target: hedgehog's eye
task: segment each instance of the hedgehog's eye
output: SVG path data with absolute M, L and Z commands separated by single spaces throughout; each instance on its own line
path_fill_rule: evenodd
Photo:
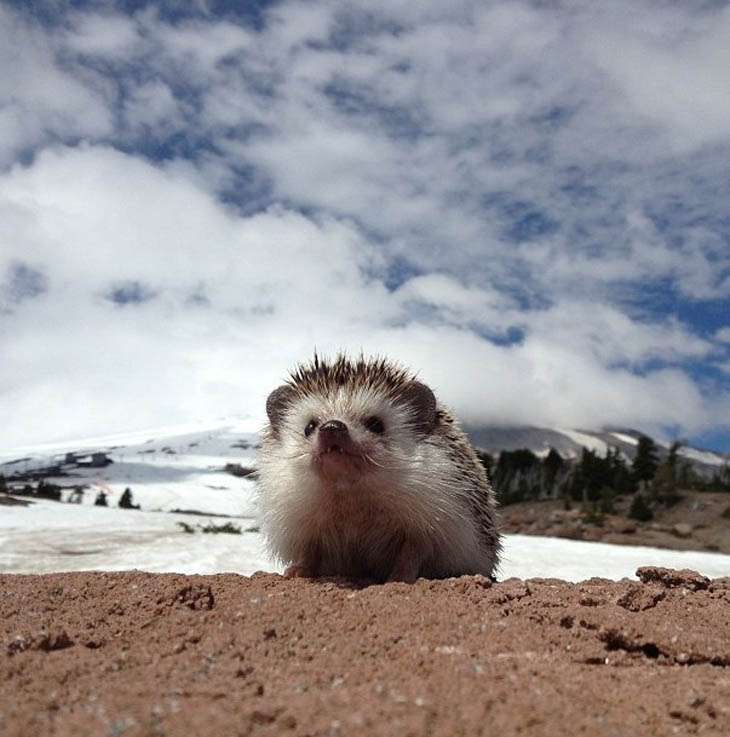
M 381 434 L 385 431 L 385 427 L 383 422 L 380 418 L 376 416 L 368 417 L 364 422 L 364 426 L 370 431 L 377 434 Z
M 312 419 L 305 428 L 304 433 L 306 437 L 309 437 L 314 431 L 317 427 L 319 423 L 317 419 Z

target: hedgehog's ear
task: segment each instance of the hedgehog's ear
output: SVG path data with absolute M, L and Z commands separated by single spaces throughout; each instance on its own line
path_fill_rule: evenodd
M 288 385 L 282 385 L 276 389 L 268 396 L 266 404 L 266 411 L 272 428 L 277 431 L 295 394 L 294 388 Z
M 436 400 L 434 395 L 430 388 L 421 382 L 415 381 L 411 381 L 407 387 L 401 392 L 407 406 L 411 409 L 413 418 L 413 425 L 417 430 L 426 434 L 430 433 L 436 425 Z

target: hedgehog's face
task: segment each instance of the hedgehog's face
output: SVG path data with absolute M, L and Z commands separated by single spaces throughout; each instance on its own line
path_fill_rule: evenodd
M 383 475 L 396 471 L 412 457 L 420 440 L 435 427 L 436 403 L 431 389 L 414 380 L 395 400 L 380 392 L 370 389 L 352 391 L 342 388 L 326 394 L 299 395 L 293 387 L 284 386 L 272 392 L 267 403 L 267 410 L 274 434 L 287 449 L 287 455 L 299 459 L 318 477 L 328 480 L 354 480 L 370 474 Z

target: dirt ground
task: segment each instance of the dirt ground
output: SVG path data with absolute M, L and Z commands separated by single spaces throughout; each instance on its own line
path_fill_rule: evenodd
M 199 735 L 229 737 L 241 735 L 440 735 L 722 735 L 730 734 L 730 579 L 709 580 L 695 573 L 645 567 L 639 571 L 640 582 L 594 579 L 576 584 L 550 579 L 508 580 L 494 585 L 482 577 L 371 586 L 335 580 L 286 580 L 275 574 L 194 576 L 132 572 L 0 576 L 0 735 L 13 737 L 102 735 L 108 737 Z
M 700 550 L 730 554 L 730 493 L 682 491 L 677 502 L 671 506 L 657 505 L 653 507 L 654 518 L 647 522 L 637 522 L 628 518 L 631 497 L 615 500 L 615 514 L 608 515 L 598 524 L 585 522 L 580 503 L 573 502 L 571 509 L 566 510 L 562 501 L 550 500 L 523 502 L 503 507 L 501 513 L 505 532 L 598 541 L 616 544 L 640 545 L 681 550 Z

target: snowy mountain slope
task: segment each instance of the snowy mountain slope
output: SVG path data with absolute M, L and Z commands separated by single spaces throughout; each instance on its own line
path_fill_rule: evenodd
M 126 487 L 132 491 L 133 501 L 145 510 L 194 510 L 211 514 L 255 517 L 253 480 L 224 471 L 227 465 L 242 472 L 253 467 L 258 439 L 257 426 L 250 421 L 235 419 L 212 424 L 148 430 L 49 446 L 28 447 L 0 455 L 0 470 L 11 488 L 24 482 L 29 476 L 63 486 L 63 501 L 77 500 L 82 504 L 93 504 L 99 492 L 104 492 L 110 505 L 115 506 Z M 73 486 L 87 487 L 83 494 L 74 494 Z
M 552 447 L 565 458 L 576 458 L 580 456 L 584 447 L 594 451 L 600 456 L 605 456 L 609 448 L 616 448 L 630 462 L 635 456 L 638 439 L 642 433 L 631 429 L 577 430 L 541 428 L 528 426 L 505 427 L 497 426 L 467 427 L 466 430 L 475 446 L 489 453 L 497 454 L 503 450 L 514 450 L 528 448 L 540 456 L 546 455 Z M 730 455 L 684 446 L 679 449 L 679 455 L 691 463 L 700 474 L 709 475 L 730 461 Z M 655 438 L 660 458 L 666 456 L 669 445 Z
M 125 488 L 131 488 L 135 502 L 146 510 L 196 510 L 213 514 L 255 516 L 253 480 L 224 471 L 226 466 L 241 473 L 254 467 L 260 424 L 248 418 L 228 418 L 216 422 L 147 430 L 60 444 L 28 447 L 0 453 L 0 471 L 12 486 L 30 476 L 67 487 L 86 485 L 81 504 L 92 504 L 100 491 L 106 492 L 110 505 L 116 505 Z M 629 461 L 634 457 L 639 433 L 629 429 L 584 430 L 529 427 L 494 427 L 466 428 L 472 441 L 478 448 L 491 453 L 528 447 L 542 457 L 553 447 L 565 458 L 579 457 L 584 446 L 604 456 L 609 448 L 617 448 Z M 700 473 L 709 475 L 729 461 L 727 455 L 683 446 L 679 452 Z M 94 453 L 111 461 L 110 465 L 93 467 Z M 666 454 L 668 446 L 658 443 L 660 457 Z M 64 490 L 64 501 L 72 497 L 72 489 Z

